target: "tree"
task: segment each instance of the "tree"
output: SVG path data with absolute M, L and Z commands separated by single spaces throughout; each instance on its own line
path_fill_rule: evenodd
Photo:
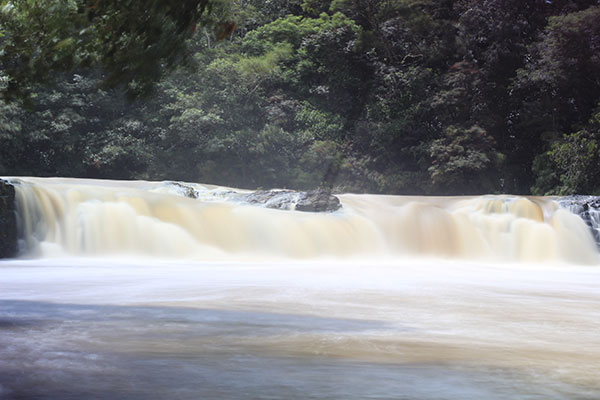
M 594 6 L 585 10 L 551 18 L 541 40 L 532 46 L 531 60 L 524 69 L 520 71 L 518 83 L 543 98 L 547 98 L 553 111 L 552 118 L 557 130 L 565 130 L 574 124 L 586 122 L 600 99 L 600 39 L 600 6 Z
M 496 187 L 495 181 L 498 177 L 497 169 L 504 156 L 496 151 L 494 139 L 490 136 L 480 127 L 475 125 L 466 129 L 454 126 L 448 127 L 444 138 L 433 141 L 430 146 L 430 155 L 432 159 L 432 164 L 429 170 L 433 184 L 437 191 L 449 194 L 464 194 L 479 193 L 483 191 L 493 191 Z
M 600 103 L 597 110 L 585 127 L 577 132 L 566 135 L 552 144 L 550 150 L 538 156 L 534 164 L 534 171 L 536 175 L 536 182 L 532 189 L 533 194 L 558 194 L 565 195 L 577 193 L 600 194 L 600 172 L 598 168 L 600 161 Z
M 104 83 L 110 87 L 125 83 L 129 95 L 146 94 L 165 69 L 182 62 L 186 59 L 185 41 L 193 32 L 203 13 L 209 4 L 209 0 L 183 0 L 175 2 L 167 0 L 106 0 L 102 1 L 82 0 L 30 0 L 26 1 L 2 0 L 0 4 L 0 67 L 9 81 L 3 95 L 9 97 L 19 96 L 31 84 L 45 80 L 53 72 L 70 70 L 76 67 L 102 66 L 106 72 Z
M 190 180 L 245 187 L 325 187 L 343 190 L 412 194 L 473 193 L 505 191 L 525 193 L 530 190 L 541 193 L 577 190 L 596 191 L 597 127 L 588 120 L 600 99 L 599 5 L 596 0 L 493 0 L 187 0 L 180 2 L 129 0 L 0 0 L 0 92 L 7 97 L 0 101 L 0 167 L 5 175 L 15 173 Z M 120 97 L 126 90 L 131 96 L 147 93 L 154 82 L 154 96 L 132 102 Z M 178 13 L 193 6 L 192 15 Z M 18 93 L 29 92 L 28 99 Z
M 600 40 L 600 6 L 593 6 L 586 9 L 552 17 L 538 40 L 529 47 L 528 61 L 524 67 L 518 70 L 514 83 L 510 89 L 517 105 L 512 113 L 511 121 L 513 128 L 515 155 L 511 160 L 514 165 L 525 165 L 537 155 L 551 149 L 558 158 L 560 154 L 566 154 L 569 144 L 561 150 L 552 143 L 558 141 L 563 146 L 563 132 L 579 132 L 587 123 L 600 99 Z M 552 191 L 553 183 L 541 184 L 540 178 L 547 170 L 545 165 L 554 165 L 554 161 L 549 163 L 542 160 L 547 156 L 539 156 L 534 166 L 536 176 L 535 192 Z M 583 133 L 579 135 L 571 137 L 573 145 L 587 141 L 588 135 Z M 578 184 L 570 187 L 582 187 Z M 584 164 L 577 164 L 584 169 Z
M 142 111 L 137 103 L 127 102 L 120 90 L 103 90 L 98 88 L 103 76 L 98 73 L 76 74 L 60 74 L 57 84 L 49 86 L 32 85 L 33 107 L 26 110 L 20 107 L 18 102 L 0 103 L 0 136 L 0 156 L 3 166 L 1 174 L 68 176 L 84 176 L 108 178 L 138 178 L 151 162 L 153 131 L 141 121 Z

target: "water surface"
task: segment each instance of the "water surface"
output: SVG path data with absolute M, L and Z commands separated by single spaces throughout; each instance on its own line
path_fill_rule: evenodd
M 600 399 L 600 272 L 596 267 L 532 264 L 488 264 L 462 261 L 394 260 L 383 261 L 210 262 L 70 258 L 0 262 L 0 399 L 333 399 Z

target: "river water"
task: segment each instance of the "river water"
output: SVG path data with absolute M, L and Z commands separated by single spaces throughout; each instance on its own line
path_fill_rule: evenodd
M 534 265 L 514 265 L 429 261 L 348 262 L 236 263 L 193 263 L 146 260 L 53 259 L 1 262 L 0 325 L 0 398 L 14 399 L 420 399 L 600 399 L 600 271 L 586 267 Z
M 575 215 L 561 209 L 552 199 L 487 196 L 479 198 L 409 198 L 393 196 L 342 195 L 343 210 L 324 214 L 272 210 L 232 201 L 226 189 L 196 186 L 199 199 L 182 198 L 164 183 L 21 179 L 17 192 L 22 255 L 17 259 L 0 261 L 0 399 L 404 399 L 408 400 L 553 399 L 599 400 L 600 396 L 600 273 L 596 245 L 585 224 Z

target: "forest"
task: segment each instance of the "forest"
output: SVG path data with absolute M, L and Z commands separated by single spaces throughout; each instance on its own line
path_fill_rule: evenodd
M 0 176 L 21 175 L 188 181 L 247 188 L 329 189 L 338 192 L 445 195 L 504 193 L 545 195 L 600 194 L 600 1 L 590 0 L 188 0 L 169 6 L 169 1 L 0 0 Z M 89 5 L 83 13 L 81 3 Z

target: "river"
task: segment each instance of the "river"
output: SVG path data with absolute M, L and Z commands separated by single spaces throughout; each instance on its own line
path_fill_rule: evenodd
M 576 216 L 562 212 L 550 199 L 499 198 L 427 199 L 342 195 L 343 210 L 325 215 L 265 209 L 223 201 L 182 199 L 168 193 L 132 196 L 132 188 L 111 184 L 109 199 L 98 195 L 98 182 L 52 182 L 30 180 L 36 199 L 50 199 L 40 206 L 29 203 L 30 217 L 21 216 L 24 254 L 18 259 L 0 261 L 0 399 L 313 399 L 600 399 L 600 275 L 593 242 Z M 180 217 L 184 213 L 206 223 L 216 234 L 210 237 Z M 170 233 L 157 239 L 148 233 L 158 226 Z M 193 251 L 193 242 L 202 240 L 201 253 Z M 261 228 L 248 229 L 259 220 Z M 193 210 L 181 211 L 181 203 Z M 119 224 L 129 224 L 127 233 Z M 173 224 L 176 213 L 181 224 Z

